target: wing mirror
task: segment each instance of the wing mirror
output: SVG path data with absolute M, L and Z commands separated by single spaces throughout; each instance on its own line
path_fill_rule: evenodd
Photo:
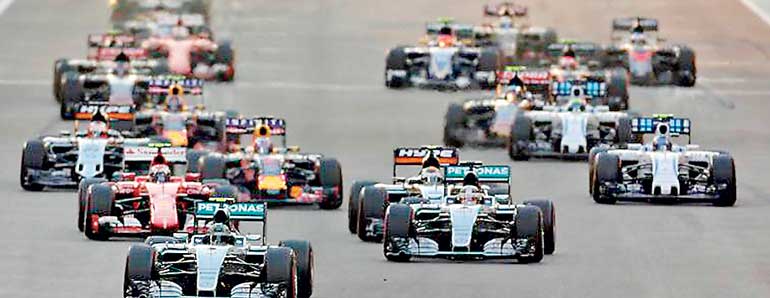
M 189 235 L 186 233 L 175 232 L 172 236 L 176 239 L 178 240 L 186 243 L 188 240 Z
M 262 236 L 261 235 L 257 235 L 249 234 L 250 235 L 246 235 L 245 237 L 247 241 L 247 242 L 252 243 L 257 243 L 261 241 L 262 240 Z
M 61 132 L 60 130 L 60 136 L 64 137 L 68 137 L 71 136 L 71 132 L 66 130 L 62 130 Z
M 700 146 L 698 145 L 693 144 L 689 144 L 684 147 L 689 151 L 694 150 L 696 150 L 700 149 Z
M 298 146 L 290 146 L 287 148 L 288 152 L 295 153 L 299 153 L 300 151 L 300 147 Z

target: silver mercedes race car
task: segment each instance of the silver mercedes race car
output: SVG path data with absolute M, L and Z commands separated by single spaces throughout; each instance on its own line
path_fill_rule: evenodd
M 514 203 L 509 194 L 493 194 L 489 185 L 495 183 L 501 183 L 509 187 L 510 173 L 510 166 L 495 165 L 483 166 L 475 161 L 445 168 L 444 195 L 436 202 L 422 198 L 404 199 L 399 203 L 390 204 L 385 213 L 385 228 L 383 248 L 385 257 L 391 261 L 407 261 L 414 257 L 462 259 L 516 259 L 522 263 L 540 262 L 545 254 L 552 254 L 555 249 L 555 238 L 554 234 L 555 212 L 553 203 L 549 200 L 536 200 Z
M 227 297 L 250 298 L 277 297 L 308 297 L 312 296 L 313 252 L 310 242 L 294 240 L 283 241 L 276 245 L 267 244 L 265 238 L 266 204 L 253 202 L 209 202 L 197 202 L 192 234 L 175 233 L 174 237 L 162 236 L 147 237 L 145 243 L 132 245 L 127 255 L 124 283 L 124 297 Z M 239 231 L 240 222 L 256 221 L 262 223 L 262 234 L 244 234 Z M 200 227 L 198 222 L 205 222 Z
M 631 121 L 634 134 L 654 134 L 652 141 L 646 144 L 634 143 L 622 149 L 610 148 L 595 148 L 591 153 L 589 176 L 589 191 L 597 203 L 612 204 L 619 200 L 661 202 L 710 202 L 716 206 L 732 206 L 737 200 L 735 167 L 733 157 L 727 152 L 703 150 L 696 145 L 678 145 L 673 143 L 672 138 L 680 136 L 689 136 L 691 131 L 691 121 L 685 118 L 675 118 L 669 115 L 659 115 L 649 118 L 636 118 Z

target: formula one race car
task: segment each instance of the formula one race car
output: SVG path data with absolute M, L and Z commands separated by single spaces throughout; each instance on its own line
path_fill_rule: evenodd
M 606 50 L 607 58 L 607 63 L 625 67 L 629 72 L 632 84 L 643 85 L 671 84 L 678 86 L 691 87 L 695 85 L 697 73 L 695 52 L 689 46 L 681 45 L 665 46 L 660 44 L 665 40 L 658 37 L 658 21 L 654 19 L 637 17 L 635 18 L 622 18 L 613 20 L 613 31 L 612 35 L 613 45 Z
M 240 134 L 253 134 L 252 146 L 242 148 L 242 150 L 225 154 L 213 153 L 201 158 L 199 162 L 199 172 L 207 179 L 220 179 L 225 178 L 233 184 L 239 186 L 250 199 L 273 203 L 285 203 L 316 204 L 323 209 L 338 209 L 342 203 L 342 189 L 343 185 L 341 165 L 336 159 L 317 154 L 300 153 L 300 147 L 286 147 L 286 120 L 269 116 L 267 117 L 241 118 L 228 119 L 228 129 L 230 133 L 236 133 L 235 126 L 240 126 Z M 274 141 L 280 144 L 274 147 Z
M 195 221 L 207 221 L 204 233 L 191 235 L 179 233 L 172 236 L 153 236 L 146 238 L 145 243 L 131 245 L 127 256 L 124 283 L 124 297 L 239 297 L 247 298 L 268 297 L 311 297 L 313 289 L 313 250 L 309 241 L 299 240 L 280 241 L 277 245 L 266 244 L 265 236 L 266 214 L 267 207 L 264 203 L 250 202 L 233 203 L 199 202 L 195 209 Z M 244 234 L 230 220 L 261 222 L 263 234 Z
M 152 57 L 161 57 L 166 58 L 171 73 L 208 80 L 231 81 L 235 78 L 235 54 L 230 41 L 214 41 L 210 29 L 200 29 L 190 28 L 180 20 L 177 24 L 169 29 L 172 34 L 154 34 L 142 42 L 141 46 L 149 51 Z
M 419 87 L 444 89 L 490 88 L 494 86 L 496 71 L 500 68 L 501 62 L 498 51 L 494 48 L 486 48 L 464 45 L 460 39 L 463 35 L 458 32 L 457 25 L 446 20 L 436 32 L 435 36 L 423 46 L 400 46 L 389 50 L 386 58 L 385 85 L 390 88 L 396 88 L 414 86 Z M 435 24 L 429 24 L 429 33 Z
M 97 114 L 92 118 L 87 131 L 78 131 L 76 126 L 74 133 L 65 131 L 55 136 L 44 136 L 29 140 L 24 145 L 21 161 L 20 182 L 22 188 L 29 191 L 40 191 L 47 187 L 77 187 L 80 179 L 102 177 L 110 178 L 113 173 L 121 171 L 124 166 L 124 146 L 140 144 L 141 140 L 124 139 L 122 135 L 117 131 L 109 129 L 108 120 L 101 114 Z
M 186 163 L 185 148 L 167 147 L 156 149 L 156 156 L 152 158 L 147 175 L 138 175 L 132 172 L 120 172 L 117 181 L 83 181 L 78 194 L 80 206 L 78 219 L 83 221 L 83 231 L 86 237 L 93 240 L 106 240 L 113 236 L 130 237 L 153 235 L 169 235 L 183 228 L 188 215 L 197 202 L 207 200 L 212 192 L 216 191 L 212 186 L 201 183 L 200 174 L 187 174 L 183 177 L 173 176 L 172 169 L 174 163 Z M 133 155 L 142 156 L 147 155 L 147 150 L 137 150 Z
M 624 144 L 632 140 L 630 116 L 625 112 L 610 112 L 607 106 L 590 106 L 583 97 L 583 89 L 572 87 L 572 99 L 567 104 L 555 106 L 547 106 L 540 110 L 534 110 L 516 114 L 510 134 L 508 145 L 509 156 L 514 160 L 521 161 L 534 157 L 586 158 L 591 148 L 601 145 Z
M 510 68 L 503 72 L 498 73 L 498 90 L 494 96 L 484 98 L 467 100 L 461 104 L 450 104 L 445 116 L 444 137 L 445 144 L 456 147 L 461 147 L 465 145 L 478 146 L 504 147 L 509 141 L 517 114 L 533 111 L 552 110 L 557 106 L 565 105 L 564 101 L 572 96 L 571 92 L 575 91 L 586 92 L 583 98 L 593 106 L 600 105 L 608 101 L 613 101 L 608 96 L 606 83 L 599 78 L 590 78 L 579 80 L 563 81 L 555 81 L 546 73 L 518 68 Z M 607 106 L 601 106 L 601 110 L 613 110 Z
M 151 18 L 160 13 L 177 15 L 182 14 L 198 14 L 204 17 L 207 23 L 210 15 L 211 0 L 118 0 L 114 0 L 110 2 L 111 14 L 110 21 L 114 27 L 119 28 L 123 27 L 126 22 Z
M 691 121 L 685 118 L 675 118 L 670 115 L 657 115 L 650 118 L 636 118 L 632 120 L 632 131 L 637 134 L 654 134 L 652 142 L 645 144 L 629 144 L 626 149 L 603 148 L 592 151 L 590 163 L 590 190 L 596 203 L 612 204 L 619 200 L 662 202 L 710 202 L 717 206 L 733 206 L 737 199 L 735 167 L 733 157 L 725 152 L 701 150 L 697 145 L 677 145 L 672 142 L 672 137 L 689 136 L 691 132 Z
M 490 259 L 495 258 L 516 259 L 522 263 L 540 262 L 545 254 L 552 254 L 555 250 L 555 237 L 554 233 L 555 215 L 554 204 L 548 200 L 526 201 L 520 204 L 514 203 L 509 194 L 494 194 L 490 192 L 489 184 L 496 183 L 509 184 L 511 169 L 507 166 L 483 166 L 475 161 L 447 167 L 444 182 L 445 193 L 437 203 L 419 198 L 412 199 L 406 198 L 399 203 L 390 204 L 385 212 L 385 231 L 383 249 L 385 257 L 391 261 L 407 261 L 414 257 L 462 259 Z
M 88 81 L 88 75 L 93 75 L 97 78 L 101 77 L 103 78 L 109 75 L 114 75 L 120 64 L 127 64 L 119 67 L 125 68 L 129 76 L 134 75 L 142 76 L 161 75 L 168 73 L 168 67 L 164 61 L 160 60 L 133 59 L 132 56 L 139 55 L 126 48 L 103 48 L 95 53 L 89 53 L 89 59 L 84 60 L 70 59 L 59 59 L 54 63 L 53 87 L 53 91 L 55 98 L 58 102 L 62 102 L 66 100 L 77 100 L 83 97 L 84 89 L 93 89 L 96 87 L 83 86 L 84 81 Z M 143 53 L 145 49 L 134 49 Z M 119 50 L 119 53 L 113 53 L 114 50 Z
M 195 79 L 186 79 L 182 81 L 166 80 L 155 80 L 151 82 L 148 93 L 155 97 L 159 96 L 164 98 L 157 99 L 158 103 L 154 109 L 147 109 L 136 113 L 134 131 L 137 136 L 153 138 L 169 142 L 174 146 L 179 146 L 193 148 L 219 148 L 223 146 L 225 135 L 226 116 L 224 112 L 210 112 L 205 110 L 202 98 L 202 81 Z M 200 104 L 189 104 L 185 98 L 186 94 L 200 99 Z
M 389 203 L 396 203 L 405 197 L 418 197 L 438 202 L 444 193 L 440 169 L 442 166 L 455 165 L 459 162 L 459 155 L 458 150 L 454 148 L 433 146 L 424 146 L 415 148 L 403 147 L 394 149 L 393 174 L 393 181 L 389 183 L 378 183 L 374 181 L 362 180 L 355 181 L 350 191 L 349 203 L 348 226 L 351 233 L 355 233 L 362 241 L 381 241 L 383 233 L 383 222 L 385 214 L 385 209 Z M 399 166 L 421 166 L 421 170 L 414 177 L 397 177 Z
M 504 2 L 496 5 L 486 5 L 484 11 L 485 16 L 497 18 L 496 22 L 483 24 L 474 28 L 475 43 L 479 46 L 491 46 L 499 49 L 506 64 L 535 65 L 542 59 L 544 59 L 548 46 L 558 41 L 558 35 L 553 28 L 531 26 L 527 19 L 528 8 L 508 2 Z

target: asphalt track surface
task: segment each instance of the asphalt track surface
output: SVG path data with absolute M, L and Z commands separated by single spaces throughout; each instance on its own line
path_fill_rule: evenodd
M 663 34 L 673 42 L 684 42 L 697 49 L 700 75 L 697 88 L 632 88 L 631 105 L 642 113 L 666 112 L 693 118 L 695 141 L 705 147 L 730 150 L 736 158 L 739 200 L 733 209 L 694 205 L 670 206 L 639 204 L 597 205 L 587 196 L 587 164 L 540 161 L 513 164 L 513 194 L 522 198 L 541 196 L 554 199 L 558 209 L 557 252 L 539 264 L 424 261 L 402 264 L 385 262 L 380 245 L 361 242 L 346 231 L 346 210 L 322 211 L 310 206 L 271 209 L 267 239 L 311 239 L 316 253 L 315 297 L 493 297 L 499 295 L 529 297 L 770 297 L 770 187 L 767 183 L 770 98 L 770 28 L 736 0 L 703 1 L 695 0 L 608 0 L 586 1 L 528 1 L 534 23 L 555 26 L 562 36 L 607 41 L 612 16 L 645 15 L 660 17 Z M 440 142 L 443 114 L 448 104 L 473 94 L 411 90 L 393 91 L 382 87 L 383 52 L 390 46 L 416 40 L 425 21 L 441 16 L 453 16 L 462 21 L 481 21 L 480 1 L 298 1 L 234 0 L 217 2 L 215 17 L 219 35 L 233 38 L 238 48 L 238 76 L 234 84 L 209 87 L 207 99 L 214 108 L 234 107 L 245 114 L 273 114 L 288 118 L 290 142 L 310 151 L 336 156 L 342 162 L 346 186 L 361 178 L 389 179 L 392 147 Z M 31 294 L 37 297 L 120 297 L 125 254 L 131 241 L 95 242 L 86 240 L 75 228 L 76 199 L 72 192 L 54 191 L 35 193 L 22 191 L 17 183 L 21 144 L 29 137 L 69 128 L 71 124 L 60 121 L 50 88 L 51 64 L 58 57 L 83 57 L 85 34 L 104 30 L 107 19 L 106 0 L 15 1 L 0 18 L 0 122 L 3 141 L 0 145 L 0 199 L 0 298 Z M 465 149 L 461 157 L 510 164 L 503 151 Z

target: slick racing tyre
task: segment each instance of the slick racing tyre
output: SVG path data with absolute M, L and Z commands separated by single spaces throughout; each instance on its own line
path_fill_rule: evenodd
M 501 55 L 499 51 L 495 48 L 490 47 L 482 49 L 478 59 L 478 63 L 476 71 L 482 72 L 486 72 L 495 74 L 500 69 L 501 65 Z M 496 80 L 478 81 L 477 82 L 480 88 L 487 89 L 494 88 L 496 85 Z
M 343 184 L 341 166 L 336 159 L 326 158 L 320 159 L 319 176 L 319 181 L 324 190 L 322 200 L 319 204 L 320 209 L 337 209 L 342 205 L 343 195 Z M 334 189 L 337 191 L 335 195 Z
M 225 174 L 227 168 L 226 161 L 223 155 L 219 154 L 208 154 L 208 155 L 201 157 L 198 164 L 199 168 L 198 170 L 201 175 L 201 180 L 214 179 L 226 179 L 226 172 Z
M 408 75 L 407 55 L 405 51 L 405 47 L 400 46 L 390 50 L 387 55 L 386 60 L 385 79 L 385 83 L 386 87 L 391 88 L 397 88 L 406 87 L 409 81 Z M 388 74 L 391 71 L 403 71 L 407 72 L 407 75 L 404 77 L 396 77 Z
M 610 101 L 608 104 L 611 111 L 616 111 L 627 110 L 629 107 L 628 77 L 625 68 L 615 68 L 610 71 L 607 87 L 607 96 Z
M 348 228 L 351 233 L 355 234 L 357 230 L 358 218 L 358 209 L 362 190 L 364 187 L 376 184 L 376 181 L 361 180 L 363 181 L 354 181 L 349 193 L 348 210 Z
M 89 186 L 93 185 L 98 184 L 108 181 L 103 178 L 85 178 L 80 181 L 78 188 L 78 209 L 77 226 L 79 231 L 82 232 L 84 231 L 84 222 L 87 204 Z
M 385 225 L 383 246 L 383 250 L 386 260 L 398 262 L 406 262 L 410 260 L 411 255 L 403 251 L 399 244 L 405 242 L 407 246 L 409 239 L 413 238 L 415 234 L 413 223 L 413 213 L 411 207 L 405 204 L 391 204 L 388 208 L 385 217 Z
M 616 201 L 612 194 L 603 193 L 600 189 L 600 185 L 604 185 L 606 183 L 616 183 L 621 182 L 621 178 L 619 157 L 616 155 L 608 153 L 601 153 L 596 158 L 593 183 L 593 189 L 592 193 L 594 201 L 601 204 L 614 204 Z
M 373 186 L 368 186 L 363 188 L 362 194 L 358 210 L 358 219 L 357 234 L 360 239 L 366 242 L 380 242 L 382 235 L 380 230 L 379 232 L 375 226 L 375 231 L 367 231 L 367 227 L 372 219 L 378 219 L 380 220 L 384 218 L 384 210 L 387 203 L 387 192 L 385 189 Z M 373 236 L 368 232 L 373 232 Z
M 544 253 L 543 224 L 542 211 L 536 206 L 523 206 L 518 208 L 511 231 L 513 232 L 512 239 L 528 239 L 533 249 L 528 256 L 518 258 L 520 262 L 525 264 L 530 263 L 538 263 L 543 259 Z
M 53 94 L 55 98 L 60 103 L 62 98 L 61 93 L 62 80 L 63 74 L 75 70 L 72 66 L 70 66 L 67 59 L 59 59 L 54 62 L 53 89 Z
M 719 154 L 713 158 L 712 172 L 711 174 L 713 183 L 717 185 L 725 184 L 726 188 L 718 191 L 718 199 L 713 202 L 713 205 L 723 207 L 733 206 L 737 199 L 737 188 L 736 186 L 737 182 L 735 172 L 735 167 L 733 158 L 727 154 Z
M 78 79 L 78 73 L 74 72 L 68 72 L 63 74 L 64 78 L 61 84 L 61 88 L 60 92 L 61 96 L 60 117 L 64 120 L 69 120 L 73 119 L 75 114 L 74 105 L 84 99 L 85 95 Z
M 235 54 L 230 41 L 224 41 L 219 44 L 217 49 L 215 53 L 215 63 L 220 64 L 227 65 L 228 69 L 224 73 L 220 74 L 218 79 L 225 82 L 230 82 L 234 80 L 235 76 L 235 71 L 233 67 L 235 58 Z
M 675 71 L 675 84 L 678 86 L 688 87 L 692 87 L 695 85 L 697 77 L 697 71 L 695 63 L 695 55 L 694 51 L 690 48 L 685 46 L 680 46 L 679 54 Z
M 515 161 L 525 161 L 529 159 L 528 145 L 531 139 L 532 131 L 532 124 L 528 118 L 522 113 L 517 113 L 511 132 L 510 140 L 508 143 L 508 152 L 511 159 Z
M 44 142 L 40 140 L 33 139 L 26 142 L 23 150 L 20 171 L 20 184 L 23 189 L 27 191 L 43 191 L 44 186 L 28 179 L 29 169 L 40 170 L 44 169 L 47 155 Z
M 102 230 L 97 221 L 100 217 L 111 216 L 113 207 L 114 206 L 115 196 L 110 186 L 105 184 L 97 184 L 92 186 L 88 200 L 84 223 L 84 233 L 87 238 L 93 240 L 108 240 L 109 236 L 108 232 Z
M 529 200 L 524 202 L 525 205 L 537 206 L 541 210 L 543 218 L 544 242 L 544 253 L 547 255 L 552 255 L 555 251 L 555 235 L 556 217 L 555 206 L 551 200 Z
M 444 135 L 443 134 L 444 143 L 448 146 L 459 148 L 461 148 L 464 146 L 463 141 L 457 138 L 457 130 L 462 129 L 465 123 L 464 124 L 465 113 L 463 109 L 462 105 L 456 103 L 452 103 L 448 108 L 447 112 L 445 116 Z
M 619 118 L 615 128 L 616 136 L 616 143 L 620 145 L 624 145 L 635 142 L 636 140 L 635 136 L 632 130 L 632 121 L 630 117 L 626 116 L 623 116 Z
M 589 174 L 588 176 L 589 180 L 588 182 L 589 194 L 593 194 L 594 171 L 595 169 L 596 157 L 601 153 L 608 151 L 608 148 L 604 147 L 594 147 L 589 151 L 588 162 Z
M 264 258 L 264 273 L 266 283 L 279 285 L 279 288 L 286 293 L 284 297 L 291 298 L 298 298 L 297 291 L 297 270 L 296 259 L 293 249 L 286 247 L 271 247 L 268 248 Z
M 151 283 L 156 277 L 155 264 L 156 253 L 150 245 L 143 243 L 131 245 L 126 260 L 124 275 L 124 294 L 128 297 L 150 297 Z
M 278 246 L 291 248 L 293 250 L 296 257 L 297 277 L 297 297 L 304 298 L 311 297 L 313 292 L 313 283 L 314 263 L 313 250 L 310 242 L 303 240 L 286 240 L 280 242 Z

